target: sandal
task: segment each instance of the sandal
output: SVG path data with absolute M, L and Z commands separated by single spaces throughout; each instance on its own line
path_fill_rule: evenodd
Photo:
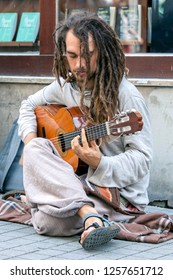
M 94 213 L 88 213 L 83 219 L 84 225 L 85 223 L 85 221 L 90 217 L 96 217 L 103 221 L 103 227 L 101 226 L 96 222 L 92 224 L 84 230 L 90 229 L 88 228 L 92 227 L 96 228 L 88 234 L 84 240 L 82 244 L 80 243 L 84 249 L 89 250 L 94 249 L 94 248 L 107 243 L 116 236 L 116 235 L 120 230 L 120 228 L 115 224 L 104 217 L 98 214 Z

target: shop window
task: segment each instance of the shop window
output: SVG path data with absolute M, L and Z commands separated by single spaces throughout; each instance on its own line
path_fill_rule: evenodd
M 52 70 L 54 49 L 54 45 L 52 35 L 58 22 L 66 17 L 71 13 L 75 13 L 81 10 L 89 10 L 95 12 L 112 26 L 122 42 L 126 56 L 127 65 L 130 71 L 128 76 L 138 78 L 173 78 L 173 42 L 172 38 L 173 32 L 173 1 L 171 0 L 21 0 L 0 0 L 0 13 L 17 13 L 17 18 L 16 31 L 11 41 L 6 41 L 2 39 L 1 30 L 0 33 L 0 71 L 1 75 L 23 75 L 52 76 Z M 24 42 L 16 40 L 20 21 L 23 13 L 40 13 L 40 20 L 38 34 L 33 42 Z

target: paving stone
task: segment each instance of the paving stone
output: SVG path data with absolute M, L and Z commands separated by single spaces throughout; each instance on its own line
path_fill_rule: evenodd
M 0 252 L 1 250 L 0 259 L 3 260 L 173 260 L 172 245 L 173 247 L 173 240 L 157 244 L 139 243 L 121 240 L 112 240 L 107 244 L 100 247 L 94 250 L 88 251 L 84 250 L 78 241 L 80 237 L 79 236 L 69 237 L 54 237 L 38 235 L 32 227 L 20 224 L 3 221 L 0 221 Z M 161 211 L 166 213 L 173 214 L 173 209 L 161 209 L 157 207 L 149 206 L 147 211 L 152 212 Z

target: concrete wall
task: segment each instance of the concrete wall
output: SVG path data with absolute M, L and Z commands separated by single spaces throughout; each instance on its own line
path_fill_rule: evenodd
M 40 89 L 53 81 L 54 80 L 50 78 L 28 77 L 4 77 L 0 76 L 0 119 L 1 117 L 0 126 L 0 149 L 1 149 L 4 143 L 12 124 L 13 120 L 18 117 L 20 105 L 22 100 L 27 98 L 29 95 L 34 93 Z
M 150 201 L 167 201 L 167 205 L 173 207 L 173 80 L 131 80 L 139 89 L 144 96 L 149 108 L 151 115 L 153 134 L 154 154 L 154 158 L 149 189 L 149 193 Z M 21 101 L 31 94 L 48 84 L 53 80 L 52 78 L 34 77 L 35 78 L 23 77 L 0 77 L 0 115 L 1 119 L 0 126 L 0 149 L 2 148 L 13 121 L 17 117 Z
M 158 81 L 152 85 L 138 86 L 139 90 L 143 93 L 149 108 L 151 116 L 152 129 L 153 135 L 153 150 L 154 154 L 149 191 L 150 201 L 165 201 L 167 204 L 167 206 L 173 207 L 173 82 L 169 81 L 161 83 Z

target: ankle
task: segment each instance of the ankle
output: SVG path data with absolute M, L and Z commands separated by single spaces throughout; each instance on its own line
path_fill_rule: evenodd
M 93 207 L 90 205 L 85 205 L 81 207 L 78 211 L 78 215 L 82 218 L 85 218 L 83 217 L 90 213 L 94 213 L 97 214 L 97 212 L 94 207 Z
M 94 217 L 90 217 L 85 221 L 84 228 L 86 229 L 91 225 L 94 223 L 96 223 L 100 226 L 103 226 L 103 223 L 100 218 Z

